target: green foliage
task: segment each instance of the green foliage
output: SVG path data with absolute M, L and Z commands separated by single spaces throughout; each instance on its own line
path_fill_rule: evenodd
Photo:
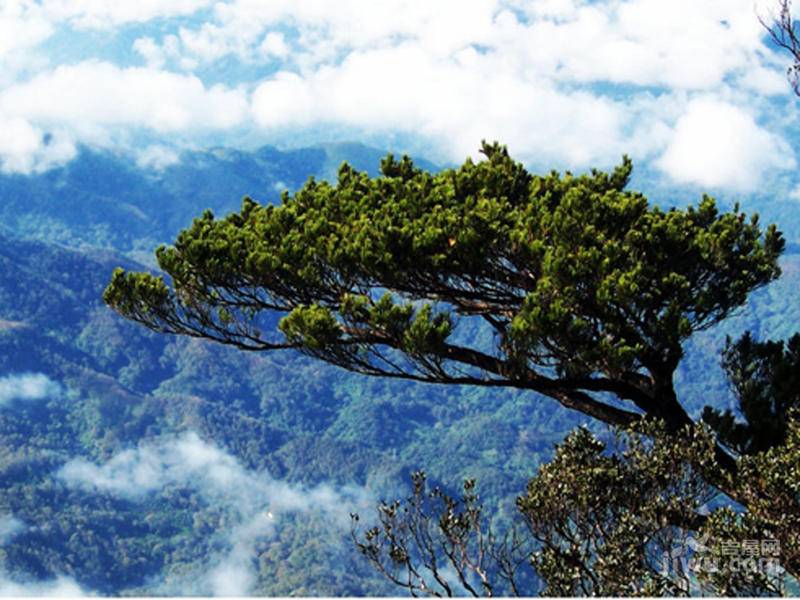
M 618 453 L 608 454 L 606 445 L 585 429 L 578 429 L 558 445 L 554 459 L 542 467 L 528 485 L 526 494 L 518 500 L 518 507 L 540 549 L 532 557 L 533 566 L 546 583 L 545 595 L 580 596 L 679 595 L 688 588 L 680 573 L 664 572 L 664 559 L 674 548 L 685 545 L 686 531 L 678 525 L 696 526 L 696 511 L 716 494 L 691 464 L 713 458 L 713 440 L 707 435 L 687 432 L 679 437 L 669 437 L 656 427 L 650 427 L 651 437 L 635 434 L 623 436 Z
M 739 453 L 750 454 L 758 453 L 783 444 L 786 438 L 789 412 L 800 408 L 800 334 L 795 335 L 785 342 L 756 342 L 748 332 L 734 343 L 728 338 L 723 357 L 723 365 L 736 395 L 739 411 L 745 419 L 745 423 L 737 422 L 732 410 L 721 411 L 707 406 L 702 416 L 717 432 L 721 440 Z
M 412 494 L 406 501 L 382 502 L 378 508 L 378 524 L 362 532 L 359 515 L 353 514 L 352 536 L 359 553 L 390 582 L 416 596 L 423 595 L 441 597 L 461 596 L 530 595 L 536 582 L 519 568 L 526 561 L 528 548 L 518 540 L 515 531 L 499 536 L 486 524 L 482 506 L 476 492 L 474 480 L 466 480 L 459 496 L 452 496 L 438 487 L 430 487 L 424 472 L 412 473 Z
M 341 330 L 335 318 L 327 308 L 315 304 L 310 306 L 301 306 L 294 309 L 285 317 L 281 321 L 279 327 L 290 342 L 305 346 L 311 351 L 322 349 L 336 343 L 341 336 Z
M 433 174 L 417 168 L 407 156 L 397 162 L 390 154 L 381 164 L 381 174 L 374 178 L 343 163 L 335 185 L 311 179 L 293 195 L 284 193 L 280 206 L 263 206 L 246 198 L 239 212 L 217 220 L 209 210 L 178 236 L 173 246 L 159 248 L 156 259 L 171 283 L 151 273 L 116 272 L 103 297 L 121 315 L 159 331 L 203 337 L 244 349 L 261 350 L 292 348 L 359 373 L 442 383 L 521 387 L 552 396 L 564 405 L 616 425 L 628 425 L 640 411 L 663 419 L 674 429 L 689 421 L 675 397 L 671 381 L 689 335 L 718 323 L 746 301 L 748 293 L 778 277 L 783 240 L 773 225 L 762 230 L 757 217 L 719 211 L 707 196 L 695 207 L 665 210 L 650 205 L 641 194 L 625 190 L 632 168 L 629 159 L 611 173 L 532 175 L 499 144 L 483 144 L 486 160 Z M 474 328 L 476 320 L 493 333 L 474 345 L 464 343 L 463 329 Z M 634 412 L 610 405 L 597 393 L 610 392 L 635 406 Z M 276 332 L 274 314 L 285 314 Z
M 713 460 L 713 437 L 708 430 L 695 430 L 677 438 L 652 425 L 648 435 L 625 433 L 621 447 L 609 455 L 606 445 L 585 430 L 577 430 L 558 447 L 554 460 L 540 469 L 518 504 L 540 548 L 532 563 L 547 584 L 547 593 L 558 595 L 681 595 L 701 592 L 719 595 L 774 595 L 784 588 L 784 571 L 797 574 L 800 524 L 800 472 L 797 468 L 800 422 L 792 419 L 786 445 L 738 461 L 737 495 L 747 507 L 738 511 L 710 500 L 719 492 L 707 483 L 702 474 Z M 760 551 L 762 540 L 778 541 L 772 567 L 743 568 L 741 564 L 750 554 L 725 555 L 722 546 L 754 540 Z M 696 541 L 705 541 L 705 547 L 698 547 Z
M 448 595 L 455 589 L 474 596 L 507 595 L 600 596 L 777 595 L 785 590 L 786 572 L 797 573 L 800 525 L 800 421 L 793 419 L 785 446 L 739 460 L 738 492 L 749 504 L 745 512 L 717 503 L 719 492 L 701 475 L 714 461 L 714 438 L 708 429 L 686 430 L 679 435 L 668 433 L 661 423 L 648 423 L 643 432 L 617 431 L 614 444 L 604 442 L 585 428 L 576 429 L 558 445 L 552 461 L 542 466 L 517 501 L 519 528 L 495 534 L 478 499 L 474 480 L 466 480 L 462 494 L 452 496 L 437 487 L 429 488 L 423 474 L 413 475 L 413 494 L 405 501 L 383 502 L 377 509 L 377 525 L 360 530 L 360 517 L 354 516 L 354 538 L 358 551 L 392 583 L 415 594 Z M 745 550 L 729 554 L 724 547 L 746 548 L 748 543 L 760 552 L 755 561 Z M 774 554 L 761 555 L 762 541 L 775 542 Z
M 797 408 L 789 413 L 786 424 L 785 441 L 782 445 L 774 445 L 766 451 L 743 457 L 741 461 L 743 495 L 747 505 L 747 512 L 734 518 L 729 512 L 726 520 L 733 532 L 738 528 L 738 539 L 754 539 L 754 533 L 768 532 L 780 541 L 781 563 L 789 572 L 795 575 L 800 571 L 800 420 Z M 723 520 L 720 525 L 727 524 Z

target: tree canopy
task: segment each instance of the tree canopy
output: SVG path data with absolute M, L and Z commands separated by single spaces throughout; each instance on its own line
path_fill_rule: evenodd
M 723 412 L 710 406 L 704 408 L 703 419 L 715 429 L 724 443 L 741 454 L 755 454 L 785 444 L 790 413 L 800 408 L 800 334 L 796 334 L 787 340 L 758 342 L 748 332 L 734 342 L 728 339 L 723 355 L 722 364 L 737 399 L 738 411 L 745 420 L 740 422 L 729 408 Z
M 657 423 L 649 422 L 644 433 L 619 431 L 612 444 L 579 427 L 557 446 L 553 460 L 541 467 L 517 501 L 516 522 L 500 534 L 485 514 L 473 480 L 465 481 L 463 493 L 454 498 L 437 487 L 429 488 L 422 474 L 414 474 L 412 495 L 405 501 L 384 502 L 378 507 L 378 525 L 361 531 L 358 515 L 354 515 L 353 534 L 358 551 L 391 582 L 413 594 L 438 597 L 457 595 L 488 596 L 681 596 L 707 594 L 718 596 L 772 596 L 785 594 L 785 571 L 797 577 L 800 566 L 800 505 L 798 501 L 800 452 L 800 420 L 791 419 L 783 446 L 739 459 L 741 474 L 736 485 L 747 504 L 746 512 L 723 505 L 709 511 L 719 493 L 695 467 L 714 461 L 714 436 L 705 428 L 668 433 Z
M 116 270 L 103 298 L 124 316 L 158 331 L 202 337 L 249 350 L 292 348 L 356 372 L 430 382 L 513 387 L 535 391 L 609 424 L 627 426 L 643 414 L 663 419 L 673 430 L 691 422 L 675 395 L 671 378 L 682 356 L 682 343 L 691 335 L 726 318 L 752 291 L 779 276 L 778 257 L 785 244 L 779 231 L 739 212 L 720 212 L 711 198 L 705 197 L 695 206 L 665 210 L 650 204 L 642 194 L 625 189 L 633 167 L 627 158 L 610 173 L 532 175 L 499 144 L 483 144 L 484 160 L 433 174 L 416 168 L 408 157 L 383 159 L 380 176 L 372 177 L 342 164 L 335 185 L 311 179 L 293 195 L 284 192 L 280 205 L 261 205 L 246 197 L 240 211 L 219 220 L 207 211 L 170 246 L 157 249 L 158 264 L 167 276 Z M 479 319 L 486 334 L 467 340 L 462 325 Z

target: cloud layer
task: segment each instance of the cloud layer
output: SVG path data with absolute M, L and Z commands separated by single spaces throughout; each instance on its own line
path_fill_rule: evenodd
M 12 580 L 5 577 L 0 572 L 0 597 L 62 597 L 71 598 L 88 596 L 86 592 L 71 578 L 63 576 L 58 577 L 52 580 L 29 582 L 21 582 Z
M 746 110 L 729 103 L 710 98 L 699 98 L 689 103 L 685 112 L 677 121 L 674 134 L 658 165 L 676 181 L 699 184 L 706 187 L 728 187 L 747 190 L 754 189 L 761 183 L 764 173 L 774 168 L 783 170 L 795 168 L 796 164 L 790 147 L 784 139 L 759 127 L 754 117 Z
M 750 192 L 767 176 L 794 168 L 794 154 L 786 141 L 796 125 L 780 117 L 790 99 L 783 58 L 767 47 L 757 15 L 767 15 L 768 0 L 673 0 L 479 0 L 467 3 L 448 0 L 431 4 L 414 0 L 311 2 L 240 0 L 183 0 L 110 3 L 91 0 L 12 0 L 0 12 L 0 60 L 17 76 L 0 84 L 0 126 L 13 134 L 0 141 L 0 168 L 12 172 L 39 170 L 70 160 L 78 144 L 131 149 L 142 134 L 155 147 L 209 143 L 291 141 L 301 130 L 307 139 L 324 139 L 335 133 L 391 146 L 400 138 L 406 148 L 442 161 L 458 161 L 475 153 L 482 138 L 503 140 L 522 159 L 538 167 L 581 168 L 613 165 L 624 151 L 657 167 L 673 182 Z M 89 52 L 65 65 L 45 51 L 46 42 L 60 35 L 121 35 L 135 25 L 139 34 L 128 38 L 118 56 Z
M 349 521 L 349 511 L 372 504 L 370 496 L 364 489 L 356 487 L 337 489 L 324 485 L 308 489 L 275 480 L 266 473 L 247 470 L 234 457 L 215 446 L 202 441 L 196 433 L 188 433 L 178 437 L 169 437 L 121 452 L 100 466 L 77 458 L 65 464 L 56 475 L 67 485 L 139 501 L 151 494 L 156 494 L 168 487 L 178 485 L 194 489 L 210 502 L 229 511 L 234 517 L 229 529 L 223 533 L 226 552 L 212 559 L 203 573 L 198 574 L 192 584 L 199 587 L 199 593 L 232 596 L 249 594 L 256 579 L 253 563 L 256 543 L 273 535 L 281 516 L 293 513 L 324 515 L 329 526 L 345 526 Z
M 0 407 L 7 406 L 20 401 L 24 402 L 58 397 L 61 393 L 61 386 L 43 374 L 24 373 L 0 377 Z
M 23 523 L 12 515 L 6 515 L 0 514 L 0 547 L 9 541 L 17 534 L 25 530 L 25 528 Z

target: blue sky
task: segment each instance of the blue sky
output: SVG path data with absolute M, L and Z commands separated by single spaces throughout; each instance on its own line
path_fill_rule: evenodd
M 795 190 L 797 103 L 784 76 L 788 59 L 768 46 L 756 14 L 769 15 L 770 0 L 581 0 L 381 0 L 226 0 L 3 0 L 0 6 L 0 168 L 6 172 L 41 171 L 69 161 L 81 145 L 130 153 L 142 164 L 157 168 L 179 159 L 180 149 L 222 145 L 249 148 L 268 143 L 285 146 L 346 139 L 453 163 L 475 154 L 483 137 L 507 143 L 514 154 L 535 168 L 584 169 L 614 165 L 625 152 L 667 184 L 742 194 L 763 189 L 765 180 L 784 190 Z

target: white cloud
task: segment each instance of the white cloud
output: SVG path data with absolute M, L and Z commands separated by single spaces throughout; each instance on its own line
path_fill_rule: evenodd
M 244 468 L 235 457 L 200 439 L 196 433 L 188 433 L 178 437 L 169 437 L 120 452 L 103 465 L 97 465 L 82 459 L 71 460 L 60 469 L 58 477 L 71 485 L 135 499 L 163 489 L 166 485 L 176 483 L 198 489 L 210 498 L 234 500 L 238 507 L 245 501 L 260 510 L 260 506 L 269 506 L 272 512 L 319 510 L 335 513 L 345 517 L 349 514 L 342 504 L 346 496 L 356 497 L 363 492 L 358 488 L 347 488 L 338 492 L 325 485 L 306 490 L 275 480 L 265 473 L 255 473 Z
M 34 374 L 26 373 L 0 377 L 0 406 L 5 406 L 17 401 L 31 401 L 58 397 L 61 393 L 61 386 L 43 374 Z
M 23 52 L 36 46 L 49 37 L 54 31 L 53 25 L 47 20 L 37 4 L 24 0 L 4 0 L 0 5 L 0 65 L 9 60 L 10 57 L 16 53 Z
M 4 545 L 16 535 L 25 529 L 24 523 L 12 515 L 4 515 L 0 514 L 0 546 Z
M 294 22 L 300 39 L 291 47 L 291 65 L 259 84 L 251 99 L 255 121 L 269 133 L 337 124 L 359 133 L 391 135 L 399 131 L 424 141 L 419 144 L 433 159 L 456 161 L 475 154 L 480 138 L 498 139 L 507 143 L 518 158 L 541 165 L 577 168 L 611 165 L 626 151 L 641 162 L 663 154 L 678 120 L 694 97 L 716 91 L 759 120 L 761 130 L 769 131 L 771 115 L 761 109 L 760 95 L 789 92 L 780 65 L 762 43 L 763 34 L 751 0 L 712 0 L 708 2 L 643 0 L 616 2 L 481 2 L 462 6 L 457 27 L 442 21 L 452 16 L 446 9 L 434 14 L 412 2 L 364 9 L 357 19 L 366 26 L 350 28 L 357 3 L 310 3 L 291 12 L 280 1 L 267 6 L 241 0 L 217 8 L 216 34 L 242 19 L 268 27 Z M 596 86 L 609 83 L 626 87 L 617 93 Z M 527 13 L 526 21 L 505 8 L 510 6 Z M 719 185 L 741 190 L 739 179 Z M 742 162 L 741 170 L 760 166 Z
M 76 28 L 89 29 L 102 29 L 134 22 L 145 22 L 154 19 L 190 15 L 212 4 L 212 0 L 132 0 L 111 2 L 107 0 L 42 0 L 42 8 L 45 14 L 54 21 L 67 21 Z
M 23 118 L 17 117 L 7 118 L 0 112 L 0 128 L 3 132 L 0 142 L 0 171 L 8 173 L 29 173 L 33 171 L 42 171 L 55 166 L 66 163 L 74 157 L 76 153 L 75 145 L 71 135 L 64 131 L 46 132 Z
M 259 46 L 259 50 L 263 55 L 268 57 L 285 58 L 290 52 L 289 48 L 282 33 L 278 32 L 269 32 L 264 38 Z
M 255 545 L 261 539 L 268 538 L 273 535 L 275 528 L 274 517 L 270 517 L 263 513 L 258 513 L 239 525 L 230 532 L 229 537 L 231 545 L 230 549 L 217 564 L 212 567 L 208 574 L 208 581 L 215 596 L 243 596 L 252 593 L 256 580 L 254 571 L 250 564 L 253 559 Z
M 642 152 L 652 152 L 636 135 L 649 120 L 632 111 L 629 104 L 597 96 L 585 90 L 564 91 L 546 78 L 526 80 L 504 56 L 465 50 L 453 59 L 438 60 L 412 44 L 397 47 L 353 53 L 339 66 L 323 68 L 305 77 L 284 71 L 260 85 L 253 94 L 253 112 L 257 123 L 266 129 L 300 127 L 333 122 L 372 132 L 403 131 L 435 142 L 434 159 L 460 160 L 468 154 L 475 155 L 481 138 L 503 140 L 521 158 L 542 162 L 555 161 L 572 167 L 614 162 L 634 144 L 642 145 Z
M 10 115 L 26 118 L 35 122 L 68 126 L 79 132 L 90 132 L 100 126 L 137 126 L 165 133 L 194 128 L 229 128 L 241 124 L 246 112 L 247 102 L 244 92 L 220 86 L 206 87 L 198 77 L 147 68 L 121 68 L 106 62 L 88 61 L 72 65 L 59 66 L 55 70 L 41 74 L 30 81 L 11 87 L 0 94 L 0 109 Z
M 530 51 L 534 52 L 532 60 L 556 69 L 560 80 L 592 82 L 605 81 L 646 86 L 654 85 L 685 89 L 709 89 L 720 85 L 728 74 L 756 67 L 749 59 L 762 47 L 761 38 L 763 32 L 756 18 L 752 0 L 708 0 L 700 3 L 693 0 L 674 0 L 668 3 L 658 0 L 630 0 L 626 2 L 605 2 L 573 6 L 565 18 L 558 20 L 540 19 L 527 26 L 518 27 L 528 35 L 516 37 Z
M 0 572 L 0 597 L 83 597 L 88 595 L 72 578 L 61 576 L 51 580 L 45 581 L 22 582 L 14 581 L 5 577 Z
M 267 473 L 247 470 L 235 458 L 215 446 L 205 443 L 194 432 L 177 437 L 169 437 L 121 452 L 100 466 L 81 459 L 73 459 L 60 469 L 57 476 L 68 485 L 136 500 L 161 491 L 168 486 L 180 485 L 195 489 L 216 506 L 225 507 L 233 513 L 233 521 L 225 536 L 227 550 L 221 555 L 212 559 L 203 574 L 200 586 L 204 594 L 210 592 L 221 595 L 243 595 L 250 591 L 255 579 L 252 563 L 257 542 L 272 535 L 280 516 L 291 513 L 306 513 L 327 516 L 327 526 L 344 526 L 348 521 L 350 511 L 371 502 L 364 488 L 348 487 L 337 489 L 324 485 L 308 489 L 272 479 Z
M 708 187 L 726 187 L 748 192 L 758 187 L 766 174 L 773 170 L 783 170 L 793 168 L 796 164 L 791 149 L 784 140 L 760 127 L 752 115 L 742 108 L 713 98 L 700 98 L 689 103 L 685 113 L 677 122 L 673 138 L 657 165 L 678 182 L 697 184 Z
M 565 18 L 574 15 L 578 6 L 583 3 L 582 0 L 514 0 L 506 3 L 521 11 L 532 18 Z
M 297 27 L 299 31 L 299 51 L 312 56 L 317 62 L 331 58 L 341 49 L 359 49 L 376 46 L 385 46 L 405 37 L 425 40 L 425 46 L 444 53 L 485 38 L 490 30 L 492 15 L 497 5 L 496 0 L 476 0 L 466 3 L 455 0 L 441 0 L 435 4 L 410 0 L 390 0 L 378 3 L 348 0 L 333 3 L 322 0 L 312 0 L 300 3 L 287 0 L 262 1 L 258 0 L 235 0 L 214 4 L 214 20 L 195 27 L 182 27 L 180 36 L 184 51 L 206 61 L 216 60 L 233 53 L 245 59 L 252 59 L 257 48 L 273 28 L 280 26 Z
M 197 59 L 182 53 L 178 36 L 174 34 L 169 34 L 162 39 L 161 43 L 157 43 L 154 38 L 146 36 L 135 40 L 133 46 L 133 50 L 143 58 L 147 67 L 156 70 L 163 70 L 170 61 L 174 62 L 180 69 L 187 72 L 191 71 L 197 67 L 198 63 Z
M 43 145 L 43 132 L 22 118 L 0 119 L 0 126 L 3 131 L 3 135 L 0 139 L 0 159 L 3 171 L 19 171 L 26 172 L 31 170 L 34 162 L 34 158 L 39 152 Z
M 162 145 L 155 144 L 146 147 L 136 153 L 136 162 L 139 167 L 157 170 L 163 169 L 180 161 L 179 153 L 173 149 Z
M 130 23 L 143 23 L 154 19 L 184 17 L 194 14 L 212 4 L 214 0 L 144 0 L 113 2 L 105 0 L 2 0 L 0 8 L 0 87 L 10 84 L 20 70 L 46 68 L 48 64 L 58 60 L 58 56 L 46 57 L 37 52 L 39 46 L 68 25 L 76 29 L 99 29 L 108 30 Z
M 155 42 L 153 38 L 149 37 L 135 39 L 133 46 L 134 51 L 141 55 L 145 60 L 147 67 L 153 69 L 162 69 L 166 61 L 165 53 L 164 49 Z
M 34 70 L 36 75 L 0 91 L 0 120 L 15 136 L 0 142 L 0 159 L 3 170 L 25 172 L 68 160 L 78 143 L 129 148 L 140 130 L 150 134 L 155 147 L 165 135 L 178 147 L 200 140 L 290 141 L 297 129 L 314 132 L 333 131 L 379 144 L 400 134 L 417 145 L 410 149 L 441 161 L 457 161 L 475 153 L 481 138 L 498 139 L 509 144 L 515 155 L 538 166 L 579 169 L 610 166 L 626 151 L 638 162 L 654 159 L 687 135 L 692 119 L 680 121 L 696 98 L 717 97 L 752 117 L 758 128 L 778 141 L 781 126 L 765 97 L 790 94 L 784 75 L 786 58 L 767 48 L 757 14 L 765 14 L 769 0 L 597 0 L 442 0 L 435 3 L 407 0 L 379 2 L 310 0 L 298 3 L 291 0 L 147 0 L 113 3 L 100 0 L 9 0 L 11 7 L 0 13 L 0 33 L 5 15 L 13 48 L 32 48 L 59 26 L 108 29 L 127 23 L 164 18 L 132 43 L 146 67 L 125 69 L 107 61 L 91 60 Z M 198 74 L 219 73 L 224 61 L 241 62 L 231 71 L 244 78 L 278 62 L 278 73 L 235 86 L 207 85 Z M 686 175 L 669 152 L 661 162 L 685 181 L 707 181 Z M 140 161 L 160 158 L 133 149 Z M 744 189 L 738 178 L 726 187 Z M 41 143 L 47 133 L 58 145 Z M 725 152 L 712 160 L 729 160 Z
M 188 136 L 209 131 L 228 130 L 241 125 L 249 112 L 246 92 L 220 85 L 206 86 L 198 77 L 150 68 L 121 68 L 107 62 L 87 61 L 72 65 L 60 66 L 51 71 L 42 73 L 28 81 L 11 86 L 0 92 L 0 122 L 8 133 L 0 143 L 0 158 L 4 171 L 25 172 L 39 170 L 70 159 L 75 153 L 76 144 L 81 143 L 104 147 L 123 145 L 132 131 L 141 130 L 164 134 L 182 134 Z
M 0 89 L 13 83 L 24 73 L 33 71 L 47 65 L 48 59 L 38 51 L 38 47 L 53 35 L 56 28 L 43 14 L 38 4 L 29 0 L 3 0 L 0 4 Z
M 762 43 L 763 34 L 753 0 L 676 0 L 666 3 L 661 0 L 639 0 L 590 2 L 555 0 L 524 2 L 520 1 L 480 0 L 467 3 L 451 0 L 429 3 L 406 0 L 393 0 L 377 3 L 349 0 L 334 3 L 317 0 L 300 3 L 288 1 L 237 0 L 215 4 L 213 21 L 180 28 L 181 51 L 208 62 L 233 54 L 245 59 L 253 57 L 255 48 L 281 33 L 267 32 L 277 27 L 295 28 L 299 34 L 292 50 L 292 60 L 306 71 L 335 63 L 342 53 L 359 52 L 411 42 L 423 52 L 437 58 L 451 57 L 468 46 L 479 45 L 501 54 L 542 76 L 570 82 L 608 81 L 638 85 L 662 85 L 690 89 L 708 89 L 718 85 L 731 73 L 762 69 L 758 55 L 769 54 Z M 529 19 L 520 22 L 509 7 L 525 13 Z

